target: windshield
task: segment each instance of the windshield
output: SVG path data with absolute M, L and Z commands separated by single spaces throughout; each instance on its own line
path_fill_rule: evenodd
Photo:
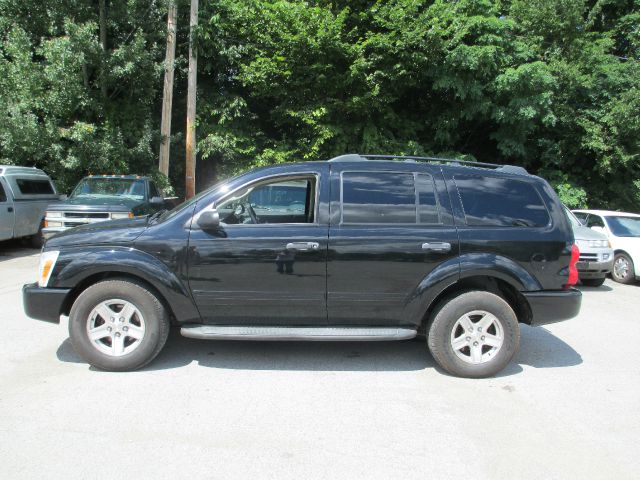
M 573 213 L 565 206 L 563 206 L 565 212 L 568 217 L 571 224 L 573 228 L 577 227 L 584 226 L 583 225 Z
M 190 199 L 178 205 L 172 209 L 164 212 L 159 218 L 158 216 L 158 222 L 162 222 L 167 220 L 171 218 L 183 210 L 187 208 L 192 205 L 204 196 L 210 193 L 225 183 L 226 182 L 220 182 L 201 192 Z
M 640 217 L 607 216 L 606 219 L 610 229 L 614 235 L 621 237 L 640 237 Z
M 112 178 L 84 178 L 76 187 L 69 197 L 91 197 L 122 196 L 137 200 L 142 200 L 145 196 L 145 184 L 144 180 L 140 179 Z

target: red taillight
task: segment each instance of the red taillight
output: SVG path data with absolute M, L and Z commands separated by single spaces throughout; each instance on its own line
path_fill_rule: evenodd
M 576 265 L 579 259 L 580 254 L 579 249 L 576 244 L 572 244 L 571 255 L 569 267 L 569 271 L 568 280 L 564 287 L 565 288 L 569 288 L 577 284 L 578 280 L 578 271 Z

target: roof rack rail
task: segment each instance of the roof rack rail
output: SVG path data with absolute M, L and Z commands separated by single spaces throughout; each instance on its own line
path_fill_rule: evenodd
M 460 165 L 484 168 L 490 168 L 507 173 L 525 175 L 529 174 L 526 169 L 520 166 L 494 164 L 482 162 L 436 157 L 406 156 L 371 154 L 346 154 L 335 157 L 329 160 L 329 162 L 345 162 L 375 160 L 403 160 L 406 162 L 421 162 L 446 163 L 454 165 Z

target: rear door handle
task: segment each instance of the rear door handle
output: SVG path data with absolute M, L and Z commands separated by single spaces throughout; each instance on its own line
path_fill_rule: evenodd
M 422 249 L 425 250 L 437 252 L 449 252 L 451 249 L 451 244 L 447 242 L 427 242 L 422 244 Z
M 286 244 L 286 249 L 289 250 L 305 251 L 312 250 L 319 250 L 319 243 L 315 242 L 292 242 Z

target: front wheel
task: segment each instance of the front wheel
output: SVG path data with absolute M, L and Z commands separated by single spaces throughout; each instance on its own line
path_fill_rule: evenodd
M 626 253 L 619 253 L 615 255 L 613 267 L 611 274 L 614 281 L 625 284 L 630 284 L 634 282 L 635 278 L 635 273 L 633 261 L 631 259 Z
M 106 371 L 127 371 L 139 369 L 155 358 L 165 344 L 169 332 L 170 324 L 166 310 L 157 297 L 146 288 L 134 282 L 123 280 L 106 280 L 98 283 L 88 288 L 79 295 L 72 307 L 69 318 L 69 333 L 74 348 L 83 359 L 93 366 Z
M 461 294 L 440 304 L 435 310 L 428 332 L 428 347 L 437 363 L 446 371 L 457 376 L 471 378 L 482 378 L 492 376 L 502 370 L 510 361 L 518 350 L 520 334 L 517 318 L 511 306 L 500 296 L 484 291 L 469 291 Z

